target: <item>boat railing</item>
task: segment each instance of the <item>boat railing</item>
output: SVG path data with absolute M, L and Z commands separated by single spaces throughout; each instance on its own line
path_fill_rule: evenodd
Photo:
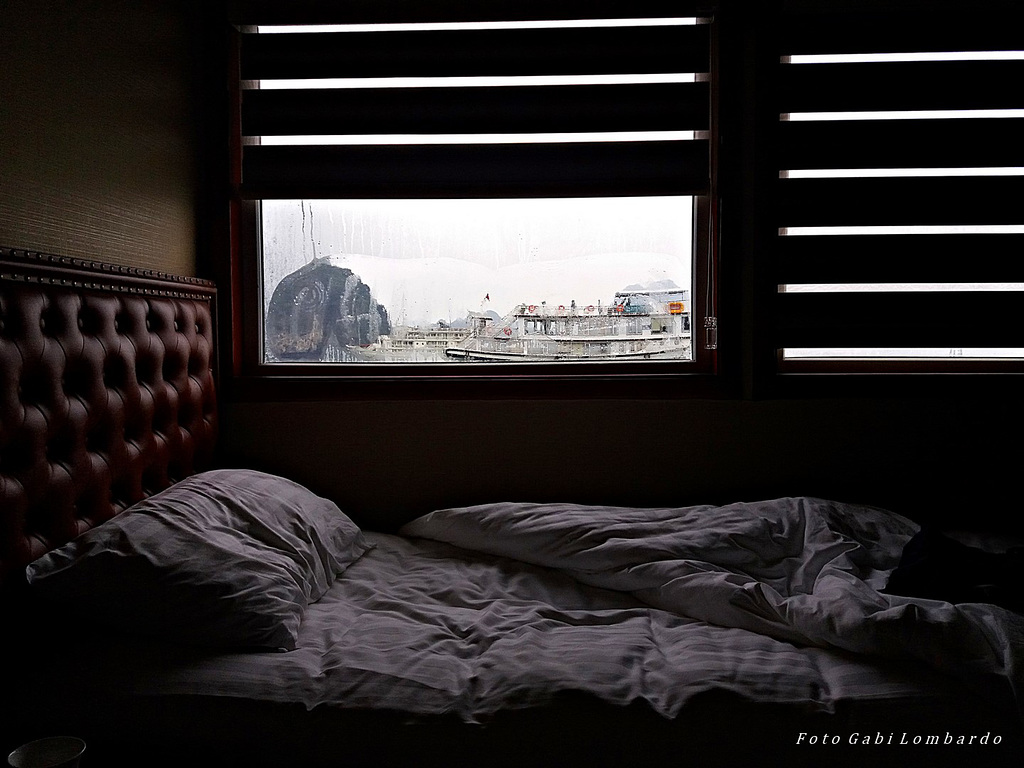
M 570 305 L 522 304 L 518 306 L 512 314 L 517 317 L 596 317 L 601 316 L 612 317 L 625 315 L 630 316 L 669 314 L 685 314 L 684 302 L 671 302 L 665 305 L 652 304 L 647 306 L 615 304 L 611 305 L 594 304 L 582 305 Z
M 600 305 L 569 305 L 523 304 L 518 306 L 514 314 L 518 316 L 533 317 L 570 317 L 599 316 L 609 314 L 609 307 Z
M 472 340 L 472 344 L 467 348 L 477 352 L 492 353 L 513 356 L 519 355 L 524 356 L 569 358 L 578 357 L 582 359 L 602 355 L 595 341 L 588 341 L 586 337 L 580 337 L 571 341 L 535 337 L 507 338 L 478 337 Z M 607 353 L 614 344 L 620 354 L 624 352 L 639 353 L 664 349 L 666 344 L 670 346 L 689 346 L 689 334 L 684 337 L 668 338 L 663 339 L 653 336 L 616 339 L 610 338 L 602 342 Z

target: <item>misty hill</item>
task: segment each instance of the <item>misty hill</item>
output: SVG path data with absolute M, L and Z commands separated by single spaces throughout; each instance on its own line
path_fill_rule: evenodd
M 653 291 L 660 290 L 684 290 L 671 279 L 664 279 L 642 284 L 637 283 L 629 285 L 619 291 L 621 292 Z

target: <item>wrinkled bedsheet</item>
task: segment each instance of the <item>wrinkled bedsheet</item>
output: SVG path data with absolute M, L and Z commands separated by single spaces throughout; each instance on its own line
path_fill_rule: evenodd
M 656 608 L 718 626 L 741 629 L 798 645 L 840 649 L 868 656 L 917 659 L 969 681 L 980 674 L 1004 676 L 1015 692 L 1020 692 L 1024 637 L 1022 618 L 1003 609 L 983 604 L 953 604 L 881 593 L 888 576 L 897 565 L 904 545 L 919 528 L 908 519 L 884 510 L 811 498 L 784 498 L 764 502 L 668 509 L 615 508 L 572 505 L 501 504 L 435 511 L 408 524 L 401 533 L 447 542 L 472 550 L 510 557 L 559 570 L 584 583 L 627 593 Z
M 1015 615 L 991 606 L 946 604 L 884 595 L 879 592 L 916 525 L 881 510 L 810 499 L 784 499 L 753 504 L 677 509 L 642 509 L 508 503 L 437 511 L 408 524 L 398 536 L 367 532 L 373 548 L 343 574 L 321 600 L 306 609 L 295 651 L 227 654 L 133 647 L 130 660 L 111 646 L 114 664 L 92 666 L 103 679 L 78 677 L 78 683 L 94 692 L 99 686 L 140 695 L 195 694 L 346 707 L 388 709 L 423 715 L 449 714 L 478 722 L 499 710 L 543 705 L 563 691 L 583 691 L 614 705 L 641 702 L 670 719 L 698 692 L 727 690 L 753 701 L 786 703 L 832 712 L 840 701 L 950 696 L 949 670 L 964 675 L 986 672 L 1015 678 L 1023 633 Z

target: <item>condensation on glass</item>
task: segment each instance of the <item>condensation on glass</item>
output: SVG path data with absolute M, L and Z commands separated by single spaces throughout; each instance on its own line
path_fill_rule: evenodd
M 616 198 L 365 200 L 264 200 L 261 205 L 264 319 L 265 362 L 442 363 L 563 361 L 692 360 L 691 311 L 693 246 L 692 197 L 636 197 Z

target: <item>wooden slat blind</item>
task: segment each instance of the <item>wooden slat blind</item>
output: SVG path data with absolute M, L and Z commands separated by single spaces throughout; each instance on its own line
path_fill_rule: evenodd
M 429 0 L 344 0 L 228 0 L 229 18 L 235 23 L 244 25 L 409 23 L 499 21 L 520 21 L 572 19 L 656 18 L 666 16 L 666 9 L 678 17 L 712 15 L 716 0 L 674 0 L 669 9 L 662 0 L 529 0 Z
M 934 292 L 802 293 L 786 294 L 785 311 L 782 315 L 779 330 L 788 346 L 798 348 L 960 348 L 969 347 L 1014 348 L 1023 345 L 1020 315 L 1021 301 L 1011 293 L 983 291 Z
M 813 64 L 807 63 L 784 67 L 779 91 L 779 109 L 781 113 L 830 111 L 1007 109 L 1020 106 L 1019 92 L 1006 84 L 1024 81 L 1024 61 L 928 61 Z
M 615 85 L 474 87 L 370 88 L 335 90 L 246 90 L 242 118 L 247 132 L 253 135 L 380 134 L 436 134 L 678 130 L 707 130 L 709 94 L 707 82 Z
M 990 283 L 1024 282 L 1024 255 L 1019 234 L 962 234 L 956 236 L 923 238 L 917 235 L 872 235 L 867 248 L 863 237 L 805 236 L 786 239 L 775 272 L 778 283 L 847 284 L 863 284 L 877 281 L 880 275 L 888 283 L 955 283 L 964 280 L 964 260 L 971 261 L 970 274 L 975 281 Z M 984 254 L 986 258 L 977 259 L 978 254 Z
M 606 194 L 611 195 L 691 194 L 706 187 L 706 147 L 702 141 L 669 141 L 661 142 L 603 142 L 477 145 L 473 144 L 336 146 L 246 146 L 246 187 L 262 198 L 296 199 L 301 198 L 476 197 L 551 197 Z
M 829 0 L 781 0 L 784 24 L 778 29 L 784 54 L 837 54 L 890 53 L 902 51 L 974 51 L 1015 50 L 1021 43 L 1017 0 L 979 0 L 966 4 L 960 0 Z
M 779 168 L 790 169 L 840 168 L 924 168 L 1024 166 L 1024 118 L 985 119 L 961 118 L 945 120 L 888 120 L 880 121 L 846 120 L 815 122 L 787 122 L 780 127 Z M 982 141 L 964 140 L 966 137 L 985 137 Z
M 775 248 L 774 275 L 779 286 L 865 284 L 890 284 L 886 289 L 806 293 L 780 290 L 775 301 L 775 348 L 1024 348 L 1024 294 L 1013 290 L 974 290 L 974 284 L 1020 282 L 1024 276 L 1024 235 L 1015 233 L 1024 223 L 1024 177 L 1007 170 L 1024 166 L 1021 116 L 949 116 L 945 119 L 863 119 L 863 114 L 836 120 L 806 119 L 806 113 L 941 110 L 1024 110 L 1024 90 L 1007 84 L 1024 81 L 1024 60 L 792 63 L 788 57 L 810 54 L 1001 51 L 1022 47 L 1008 15 L 981 14 L 983 21 L 939 14 L 837 14 L 805 12 L 782 17 L 778 91 L 776 218 L 780 233 Z M 800 234 L 791 228 L 901 227 L 906 234 Z M 965 283 L 965 290 L 922 292 L 892 289 L 891 284 Z M 816 177 L 838 169 L 905 169 L 896 177 L 877 171 L 865 177 Z M 972 227 L 991 226 L 991 233 L 922 231 L 930 227 Z
M 242 195 L 249 198 L 346 197 L 551 196 L 702 194 L 709 190 L 709 144 L 706 138 L 641 141 L 537 141 L 509 143 L 357 142 L 304 142 L 279 146 L 261 140 L 271 136 L 342 136 L 526 134 L 675 131 L 708 131 L 710 107 L 710 38 L 706 22 L 692 25 L 531 28 L 326 31 L 319 33 L 241 33 L 240 79 L 249 83 L 278 79 L 346 78 L 345 88 L 246 88 L 241 97 Z M 625 84 L 450 86 L 442 81 L 426 87 L 382 87 L 378 78 L 600 75 L 673 75 L 696 72 L 696 82 L 641 82 Z M 509 18 L 569 19 L 583 7 L 556 2 L 510 13 Z M 649 4 L 598 3 L 596 18 L 631 18 L 649 15 Z M 379 18 L 356 2 L 356 20 Z M 442 3 L 438 11 L 443 19 L 454 5 Z M 269 11 L 256 4 L 256 21 Z M 364 87 L 352 79 L 375 78 Z M 388 12 L 387 21 L 402 20 Z
M 703 26 L 644 26 L 519 29 L 482 29 L 300 33 L 282 33 L 246 36 L 243 41 L 241 76 L 245 79 L 336 78 L 353 77 L 428 77 L 650 73 L 707 71 L 708 40 Z
M 781 179 L 780 183 L 779 214 L 784 227 L 885 226 L 992 225 L 1024 223 L 1024 176 L 950 176 L 937 178 L 921 177 L 871 178 Z M 971 267 L 966 263 L 963 267 L 965 276 Z

